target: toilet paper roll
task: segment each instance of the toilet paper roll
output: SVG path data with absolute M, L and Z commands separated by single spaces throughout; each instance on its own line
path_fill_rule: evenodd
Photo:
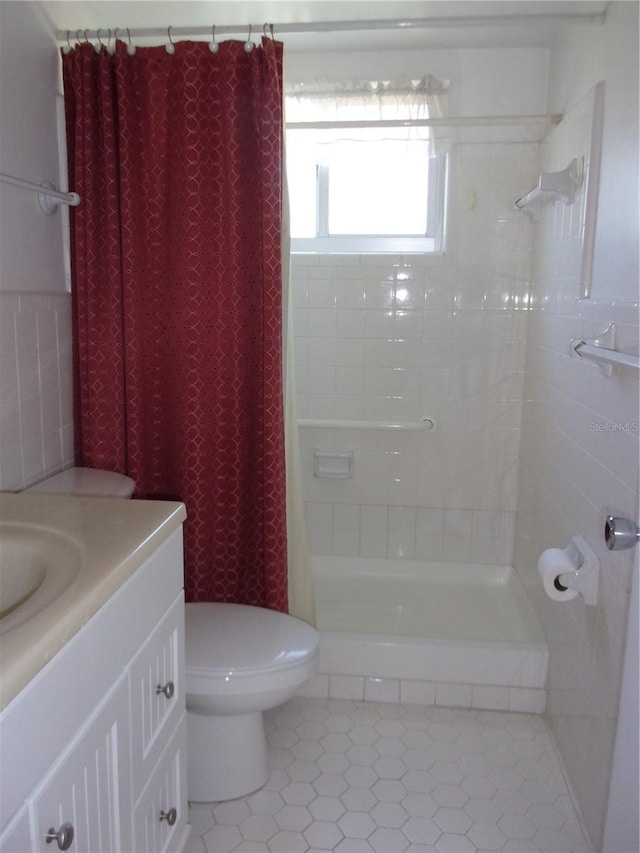
M 551 548 L 542 552 L 537 562 L 537 571 L 547 596 L 555 601 L 570 601 L 578 595 L 578 591 L 574 589 L 562 589 L 563 584 L 558 580 L 559 576 L 570 572 L 575 573 L 576 569 L 566 550 Z

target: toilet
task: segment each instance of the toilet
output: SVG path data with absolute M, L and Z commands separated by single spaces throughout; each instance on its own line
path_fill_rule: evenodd
M 319 634 L 312 626 L 292 616 L 258 607 L 236 604 L 203 602 L 185 604 L 186 638 L 186 694 L 188 749 L 187 768 L 187 796 L 191 802 L 218 802 L 242 797 L 261 788 L 267 781 L 267 749 L 262 713 L 288 701 L 314 673 L 319 649 Z M 136 484 L 131 478 L 112 472 L 83 468 L 70 468 L 25 490 L 47 494 L 71 494 L 98 497 L 131 498 Z
M 264 711 L 274 708 L 291 698 L 315 670 L 319 641 L 318 632 L 307 623 L 285 614 L 247 605 L 202 602 L 186 604 L 186 622 L 188 766 L 187 787 L 189 800 L 195 802 L 217 802 L 241 797 L 260 789 L 267 781 L 267 749 L 262 715 Z

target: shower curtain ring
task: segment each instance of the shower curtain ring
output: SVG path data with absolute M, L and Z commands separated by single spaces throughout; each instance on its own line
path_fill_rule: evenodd
M 169 54 L 175 54 L 175 46 L 173 42 L 171 36 L 171 31 L 173 27 L 169 26 L 167 31 L 169 42 L 165 47 L 166 52 Z
M 107 47 L 107 51 L 112 55 L 115 51 L 115 41 L 113 46 L 111 43 L 112 33 L 112 32 L 111 28 L 109 28 L 108 31 Z
M 72 51 L 72 47 L 70 43 L 70 32 L 71 31 L 67 30 L 67 38 L 66 36 L 67 43 L 65 47 L 63 47 L 63 51 L 66 55 Z
M 270 35 L 272 40 L 274 40 L 274 28 L 272 23 L 265 23 L 263 26 L 263 35 L 266 39 Z
M 212 37 L 209 43 L 209 50 L 213 53 L 217 53 L 219 49 L 219 46 L 216 40 L 215 35 L 215 23 L 212 27 Z
M 253 26 L 249 25 L 249 32 L 247 40 L 244 45 L 245 52 L 249 53 L 253 50 L 254 46 L 253 42 L 251 41 L 252 27 Z
M 86 28 L 84 31 L 84 40 L 86 44 L 90 44 L 89 38 L 88 35 L 88 31 Z
M 96 53 L 100 53 L 100 51 L 103 46 L 103 44 L 100 37 L 101 29 L 102 28 L 98 28 L 96 34 L 97 42 L 98 42 L 94 47 Z
M 127 53 L 130 57 L 134 55 L 136 51 L 136 47 L 131 42 L 130 30 L 127 27 L 128 44 L 127 49 Z

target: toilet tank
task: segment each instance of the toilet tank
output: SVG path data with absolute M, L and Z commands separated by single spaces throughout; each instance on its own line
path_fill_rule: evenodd
M 135 486 L 134 480 L 127 476 L 113 472 L 86 468 L 74 467 L 65 470 L 26 489 L 27 492 L 36 492 L 46 494 L 60 494 L 105 497 L 130 498 L 133 493 Z

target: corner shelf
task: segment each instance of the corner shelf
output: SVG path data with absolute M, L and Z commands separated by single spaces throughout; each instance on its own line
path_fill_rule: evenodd
M 552 193 L 559 197 L 566 205 L 574 202 L 576 192 L 583 182 L 584 162 L 584 157 L 577 157 L 572 159 L 565 169 L 557 172 L 549 172 L 541 174 L 538 185 L 529 192 L 515 201 L 515 207 L 521 210 L 526 210 L 533 203 L 543 198 L 545 193 Z

